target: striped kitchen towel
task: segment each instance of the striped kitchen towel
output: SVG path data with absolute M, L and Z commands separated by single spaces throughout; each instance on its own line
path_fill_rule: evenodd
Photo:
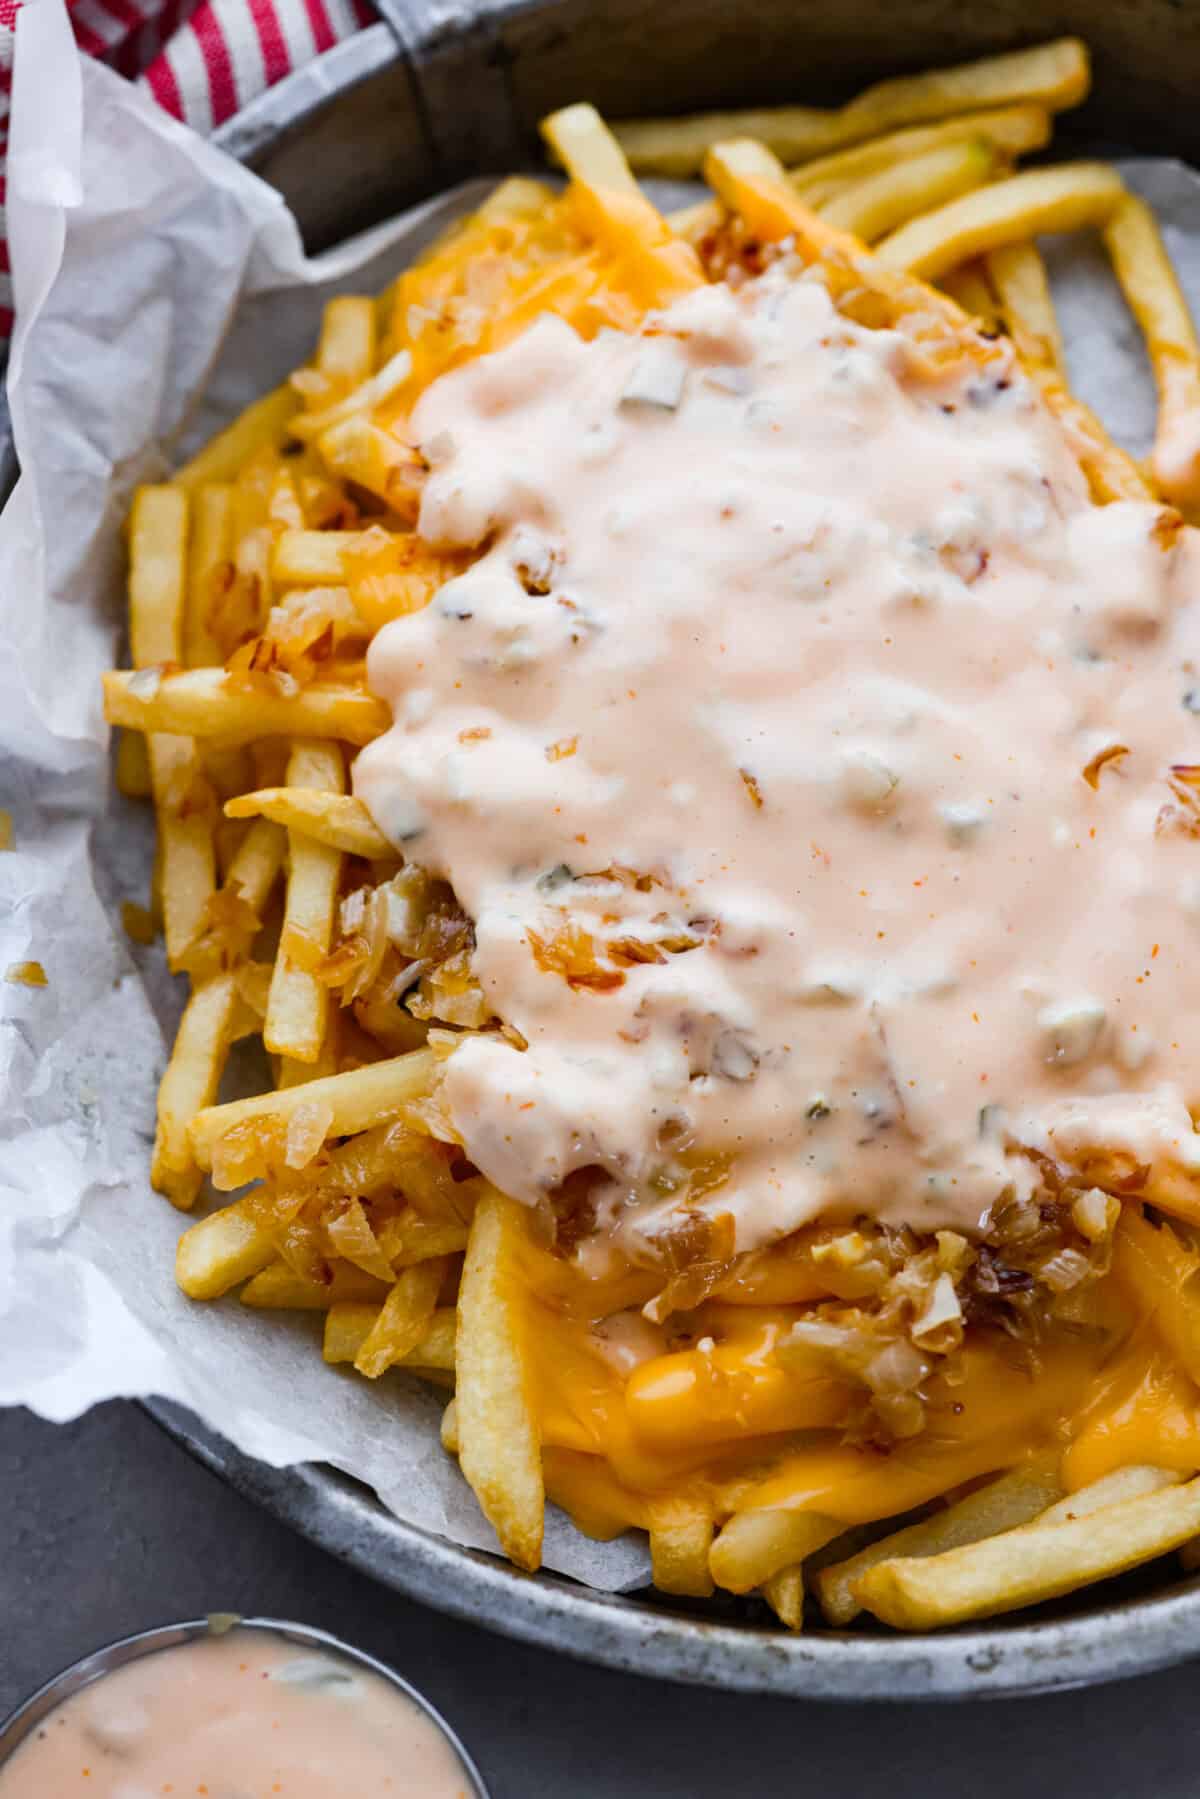
M 138 80 L 166 110 L 206 135 L 266 89 L 377 18 L 368 0 L 66 0 L 81 50 L 105 61 L 128 78 Z M 7 239 L 3 216 L 15 23 L 22 0 L 0 0 L 0 341 L 8 338 L 12 324 L 12 296 Z

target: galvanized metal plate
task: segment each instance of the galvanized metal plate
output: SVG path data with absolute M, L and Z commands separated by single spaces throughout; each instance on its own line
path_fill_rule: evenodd
M 1106 142 L 1200 155 L 1200 9 L 1181 9 L 1176 0 L 1129 0 L 1121 8 L 1095 9 L 1085 0 L 1064 0 L 1032 29 L 1021 0 L 979 0 L 971 9 L 946 8 L 942 0 L 910 0 L 900 41 L 890 0 L 748 0 L 734 8 L 702 0 L 671 0 L 650 10 L 639 0 L 378 0 L 390 24 L 372 27 L 267 93 L 218 133 L 218 140 L 283 191 L 315 249 L 467 174 L 503 169 L 525 158 L 538 114 L 586 94 L 614 113 L 673 111 L 734 100 L 837 100 L 861 80 L 912 67 L 1008 47 L 1058 31 L 1080 31 L 1096 49 L 1097 91 L 1075 130 Z M 1083 1597 L 1070 1608 L 935 1635 L 900 1637 L 873 1630 L 788 1636 L 752 1604 L 728 1601 L 688 1610 L 648 1594 L 606 1596 L 550 1575 L 526 1576 L 487 1554 L 466 1550 L 398 1521 L 364 1488 L 321 1466 L 274 1470 L 249 1460 L 178 1408 L 151 1401 L 147 1409 L 177 1440 L 241 1491 L 316 1543 L 382 1582 L 458 1617 L 613 1668 L 721 1688 L 839 1700 L 975 1698 L 1050 1691 L 1144 1673 L 1200 1653 L 1200 1580 L 1172 1580 L 1161 1566 Z

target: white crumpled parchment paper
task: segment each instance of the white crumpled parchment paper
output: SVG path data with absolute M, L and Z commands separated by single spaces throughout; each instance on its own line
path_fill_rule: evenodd
M 0 982 L 0 1402 L 25 1404 L 60 1421 L 109 1396 L 156 1394 L 187 1405 L 241 1449 L 274 1465 L 323 1460 L 367 1482 L 398 1516 L 468 1545 L 495 1547 L 466 1486 L 438 1443 L 439 1399 L 395 1372 L 374 1385 L 322 1364 L 313 1319 L 186 1302 L 172 1281 L 174 1244 L 185 1223 L 147 1184 L 156 1086 L 180 1001 L 156 951 L 134 950 L 119 927 L 120 901 L 146 898 L 151 848 L 148 818 L 111 794 L 99 675 L 119 657 L 123 607 L 120 527 L 130 493 L 307 357 L 330 292 L 381 287 L 447 218 L 479 197 L 478 183 L 310 262 L 292 220 L 275 192 L 175 122 L 115 75 L 77 57 L 61 0 L 38 0 L 20 12 L 8 174 L 9 229 L 18 319 L 8 389 L 22 478 L 0 521 L 0 804 L 13 815 L 14 851 L 0 856 L 0 970 L 33 958 L 47 970 L 44 990 Z M 1050 251 L 1076 384 L 1133 450 L 1146 449 L 1154 406 L 1139 340 L 1096 250 L 1072 241 Z M 1186 288 L 1200 302 L 1200 180 L 1176 164 L 1137 162 L 1125 171 L 1159 208 Z M 547 1528 L 546 1563 L 601 1588 L 640 1584 L 648 1565 L 640 1545 L 591 1545 L 554 1515 Z

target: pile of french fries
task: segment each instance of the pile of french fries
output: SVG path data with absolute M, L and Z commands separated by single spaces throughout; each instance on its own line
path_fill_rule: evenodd
M 152 908 L 127 908 L 129 932 L 143 942 L 155 929 L 191 990 L 159 1096 L 153 1184 L 181 1209 L 194 1207 L 205 1181 L 238 1197 L 208 1212 L 181 1237 L 176 1276 L 189 1296 L 324 1314 L 324 1357 L 372 1380 L 400 1368 L 448 1391 L 442 1434 L 515 1564 L 538 1566 L 547 1495 L 594 1536 L 648 1531 L 656 1586 L 667 1594 L 758 1593 L 796 1630 L 809 1598 L 839 1628 L 866 1612 L 894 1627 L 922 1630 L 1035 1604 L 1160 1556 L 1200 1537 L 1200 1190 L 1180 1174 L 1135 1184 L 1117 1164 L 1065 1172 L 1060 1202 L 1097 1255 L 1066 1324 L 1023 1352 L 997 1330 L 969 1332 L 953 1370 L 928 1376 L 925 1429 L 884 1449 L 850 1429 L 857 1397 L 845 1370 L 791 1333 L 795 1322 L 853 1295 L 871 1246 L 858 1231 L 815 1226 L 699 1285 L 647 1268 L 589 1282 L 530 1214 L 469 1166 L 437 1106 L 438 1069 L 466 1030 L 498 1029 L 470 972 L 470 926 L 448 892 L 405 863 L 349 789 L 355 753 L 391 722 L 365 683 L 364 650 L 381 625 L 420 608 L 456 569 L 414 531 L 424 465 L 406 430 L 415 398 L 445 369 L 501 346 L 548 309 L 583 331 L 626 329 L 703 281 L 752 270 L 780 248 L 816 269 L 850 317 L 907 331 L 934 357 L 991 358 L 1003 333 L 1063 426 L 1097 499 L 1161 501 L 1168 529 L 1200 502 L 1200 347 L 1152 213 L 1101 163 L 1015 166 L 1049 143 L 1053 115 L 1087 93 L 1087 52 L 1070 40 L 946 71 L 883 83 L 836 112 L 799 108 L 607 127 L 586 104 L 553 115 L 543 129 L 569 187 L 512 178 L 380 297 L 331 300 L 313 361 L 238 419 L 168 483 L 137 492 L 129 527 L 132 669 L 105 678 L 122 792 L 153 801 L 159 831 Z M 1161 402 L 1155 453 L 1140 469 L 1070 391 L 1037 235 L 1096 229 L 1145 338 Z M 594 1349 L 594 1322 L 651 1301 L 669 1317 L 675 1349 L 623 1378 Z M 230 1044 L 260 1036 L 274 1075 L 268 1092 L 217 1104 Z M 656 212 L 634 176 L 705 174 L 713 197 L 670 219 Z M 966 1246 L 914 1244 L 953 1278 Z

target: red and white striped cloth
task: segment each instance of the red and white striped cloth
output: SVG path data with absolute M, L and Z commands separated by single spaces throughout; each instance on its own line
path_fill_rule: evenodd
M 377 18 L 368 0 L 66 0 L 80 49 L 102 60 L 146 88 L 165 109 L 203 134 L 209 133 L 266 89 Z M 12 328 L 12 290 L 3 214 L 15 24 L 22 0 L 0 0 L 0 343 Z

